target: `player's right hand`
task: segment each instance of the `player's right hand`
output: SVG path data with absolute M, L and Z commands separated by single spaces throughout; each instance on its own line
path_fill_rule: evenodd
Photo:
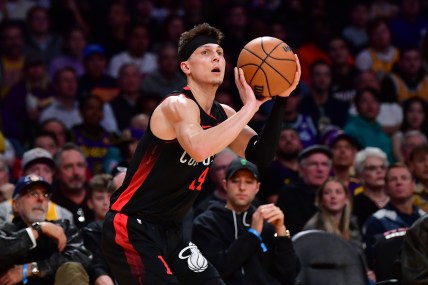
M 244 105 L 248 105 L 253 106 L 254 110 L 254 112 L 257 112 L 260 106 L 265 102 L 272 99 L 270 97 L 266 97 L 259 99 L 257 99 L 251 87 L 247 82 L 243 71 L 241 68 L 235 67 L 234 70 L 235 79 L 235 83 L 238 89 L 240 96 L 241 99 Z

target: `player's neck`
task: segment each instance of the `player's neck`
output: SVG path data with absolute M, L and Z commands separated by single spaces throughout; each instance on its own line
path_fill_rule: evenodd
M 205 112 L 209 113 L 213 104 L 214 98 L 215 100 L 215 95 L 218 87 L 217 86 L 209 85 L 202 85 L 193 83 L 189 83 L 188 85 L 193 95 L 198 103 L 205 111 Z

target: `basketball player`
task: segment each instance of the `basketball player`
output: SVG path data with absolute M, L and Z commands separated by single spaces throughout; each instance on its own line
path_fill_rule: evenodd
M 277 98 L 262 134 L 258 136 L 247 124 L 260 107 L 267 99 L 257 100 L 251 88 L 246 82 L 242 70 L 235 68 L 235 81 L 244 106 L 237 112 L 228 106 L 219 104 L 214 100 L 216 91 L 224 79 L 225 61 L 220 43 L 223 36 L 221 31 L 205 23 L 197 26 L 181 35 L 178 49 L 181 70 L 187 76 L 187 86 L 179 93 L 167 97 L 153 112 L 147 129 L 137 148 L 128 168 L 124 183 L 112 196 L 110 210 L 106 216 L 103 232 L 103 252 L 119 284 L 224 284 L 215 268 L 208 263 L 194 244 L 184 240 L 181 227 L 181 220 L 191 207 L 205 180 L 215 155 L 226 147 L 230 147 L 237 154 L 257 164 L 268 164 L 274 155 L 281 126 L 284 104 L 284 98 Z M 300 77 L 300 67 L 296 56 L 298 69 L 293 85 L 278 96 L 286 97 L 295 89 Z

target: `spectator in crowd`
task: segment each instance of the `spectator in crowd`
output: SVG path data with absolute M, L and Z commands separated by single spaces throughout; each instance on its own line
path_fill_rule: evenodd
M 117 96 L 118 92 L 117 83 L 115 79 L 106 73 L 108 62 L 107 56 L 104 48 L 98 44 L 89 44 L 84 48 L 83 53 L 84 74 L 79 79 L 79 99 L 86 96 L 95 95 L 101 98 L 105 102 L 110 102 Z
M 370 8 L 369 13 L 371 19 L 377 18 L 381 17 L 386 19 L 387 20 L 394 18 L 397 14 L 399 10 L 398 11 L 398 7 L 396 4 L 389 0 L 373 0 L 369 7 Z
M 148 74 L 156 70 L 157 66 L 156 55 L 150 52 L 151 38 L 149 33 L 149 29 L 146 25 L 142 24 L 135 24 L 130 26 L 126 34 L 127 42 L 127 50 L 124 51 L 115 55 L 111 59 L 109 69 L 109 74 L 117 79 L 119 71 L 121 67 L 124 63 L 133 63 L 138 66 L 139 71 L 142 78 Z
M 34 146 L 35 147 L 44 149 L 48 151 L 52 156 L 53 157 L 55 157 L 58 149 L 58 142 L 56 136 L 52 132 L 42 131 L 38 133 L 37 133 L 34 139 L 33 147 Z
M 420 46 L 423 36 L 428 28 L 428 20 L 421 15 L 420 2 L 417 0 L 401 0 L 400 2 L 399 13 L 397 17 L 391 19 L 390 24 L 391 34 L 393 43 L 397 48 L 401 49 L 403 48 Z
M 167 16 L 159 29 L 160 33 L 158 36 L 158 43 L 159 41 L 161 46 L 167 43 L 178 43 L 180 36 L 186 29 L 185 22 L 182 15 L 172 14 L 168 16 Z
M 349 190 L 343 181 L 336 177 L 331 177 L 322 184 L 317 190 L 315 198 L 315 204 L 319 210 L 304 226 L 304 230 L 316 229 L 325 231 L 339 236 L 345 240 L 349 241 L 357 250 L 362 252 L 363 249 L 362 238 L 357 220 L 352 214 L 352 197 Z
M 48 208 L 49 197 L 52 190 L 50 184 L 43 180 L 43 178 L 35 175 L 22 176 L 18 181 L 13 196 L 13 209 L 16 215 L 13 221 L 0 226 L 0 242 L 2 250 L 0 254 L 0 284 L 16 284 L 20 283 L 27 284 L 58 284 L 89 284 L 89 279 L 84 268 L 90 261 L 91 255 L 83 245 L 83 240 L 77 228 L 72 225 L 66 220 L 45 221 Z
M 171 92 L 180 90 L 187 84 L 186 79 L 182 72 L 179 69 L 179 60 L 177 50 L 177 46 L 172 43 L 163 43 L 159 48 L 157 55 L 157 69 L 147 75 L 144 79 L 142 83 L 142 91 L 146 93 L 154 93 L 164 98 L 170 94 Z
M 54 179 L 55 163 L 50 153 L 43 149 L 39 148 L 33 148 L 24 153 L 21 165 L 22 169 L 21 173 L 25 176 L 33 174 L 42 177 L 45 181 L 51 185 Z M 49 200 L 48 205 L 47 220 L 52 220 L 65 219 L 69 221 L 73 224 L 73 216 L 71 212 Z M 12 209 L 13 201 L 12 199 L 8 199 L 7 201 L 0 203 L 0 222 L 10 222 L 14 219 L 14 214 Z
M 0 62 L 2 73 L 2 83 L 0 87 L 0 99 L 2 100 L 12 86 L 18 82 L 21 78 L 24 65 L 24 43 L 23 32 L 21 26 L 14 22 L 4 21 L 6 22 L 1 23 L 0 32 L 1 42 L 0 40 L 1 53 Z
M 65 67 L 57 72 L 54 78 L 55 99 L 53 103 L 42 112 L 39 118 L 39 122 L 42 123 L 46 120 L 52 118 L 57 118 L 65 125 L 68 130 L 73 126 L 82 122 L 82 120 L 79 114 L 77 99 L 78 84 L 76 74 L 73 68 Z
M 326 65 L 330 64 L 330 59 L 327 53 L 327 45 L 332 33 L 331 25 L 324 16 L 312 17 L 312 21 L 311 25 L 306 25 L 305 31 L 306 37 L 305 41 L 302 45 L 297 48 L 296 52 L 298 55 L 302 70 L 302 75 L 301 80 L 304 84 L 312 86 L 313 76 L 313 66 L 318 62 L 325 62 Z
M 369 146 L 373 147 L 377 147 L 383 150 L 387 155 L 390 162 L 394 161 L 392 150 L 392 141 L 384 131 L 376 119 L 380 110 L 380 104 L 379 93 L 374 89 L 369 88 L 358 91 L 355 97 L 355 104 L 358 114 L 357 116 L 349 116 L 348 122 L 344 128 L 344 132 L 354 138 L 358 143 L 360 147 L 364 148 Z
M 280 190 L 277 205 L 284 213 L 287 217 L 285 221 L 286 228 L 290 230 L 292 234 L 296 234 L 302 230 L 306 222 L 315 214 L 317 210 L 314 204 L 316 190 L 328 179 L 331 168 L 331 163 L 332 155 L 330 149 L 324 146 L 318 145 L 314 145 L 300 151 L 298 158 L 300 179 L 296 182 L 285 186 L 284 188 Z
M 138 99 L 142 96 L 140 88 L 141 88 L 141 77 L 139 71 L 138 66 L 133 63 L 126 63 L 121 66 L 118 75 L 118 79 L 117 79 L 119 91 L 119 95 L 111 102 L 111 106 L 113 110 L 114 114 L 116 118 L 119 130 L 122 131 L 130 125 L 131 118 L 137 114 L 137 107 L 136 107 Z
M 428 143 L 428 139 L 427 138 L 424 134 L 417 130 L 410 130 L 412 131 L 407 131 L 402 138 L 400 146 L 400 153 L 402 158 L 404 159 L 400 162 L 402 162 L 409 166 L 410 164 L 410 156 L 414 148 Z
M 95 221 L 103 221 L 106 214 L 109 208 L 110 200 L 111 195 L 113 192 L 110 187 L 108 187 L 113 178 L 111 174 L 95 174 L 91 179 L 88 184 L 88 201 L 87 199 L 88 206 L 94 213 Z
M 292 284 L 299 270 L 299 261 L 294 251 L 289 232 L 284 225 L 284 213 L 273 204 L 262 205 L 257 208 L 251 204 L 257 194 L 260 185 L 257 167 L 253 164 L 241 158 L 236 158 L 229 166 L 226 173 L 225 186 L 227 195 L 226 206 L 222 203 L 214 204 L 206 211 L 195 219 L 192 239 L 198 246 L 207 259 L 216 267 L 226 284 L 244 284 L 252 282 L 258 284 Z
M 422 59 L 419 50 L 415 47 L 407 47 L 409 48 L 402 49 L 400 53 L 400 59 L 398 60 L 396 68 L 383 81 L 382 91 L 392 97 L 396 101 L 400 102 L 415 97 L 419 97 L 425 101 L 428 101 L 428 76 L 422 66 Z
M 48 66 L 53 59 L 60 55 L 63 43 L 62 38 L 56 34 L 52 33 L 50 24 L 49 13 L 48 9 L 41 6 L 33 6 L 28 12 L 26 20 L 27 31 L 28 31 L 26 39 L 25 52 L 27 54 L 36 54 L 42 57 Z
M 67 140 L 68 140 L 69 134 L 65 124 L 63 122 L 56 118 L 50 118 L 41 123 L 39 128 L 41 133 L 42 132 L 49 132 L 55 135 L 56 140 L 58 148 L 63 147 Z
M 349 10 L 349 23 L 342 31 L 342 36 L 348 40 L 351 44 L 352 53 L 354 54 L 358 52 L 367 45 L 368 41 L 368 37 L 366 28 L 369 20 L 369 10 L 367 4 L 359 1 L 352 4 Z
M 261 174 L 260 179 L 261 185 L 258 195 L 263 202 L 268 203 L 277 203 L 279 192 L 287 185 L 296 182 L 299 177 L 298 168 L 299 170 L 298 155 L 303 150 L 303 145 L 296 130 L 292 128 L 285 127 L 280 134 L 275 158 L 269 166 L 261 169 Z
M 95 221 L 90 223 L 82 229 L 82 233 L 84 240 L 84 245 L 93 253 L 93 258 L 89 265 L 86 267 L 90 280 L 90 284 L 99 285 L 114 285 L 114 278 L 110 269 L 104 258 L 101 248 L 101 235 L 104 217 L 102 220 Z M 103 189 L 102 192 L 97 192 L 103 196 L 110 195 L 122 185 L 126 172 L 118 172 L 114 177 L 102 175 L 100 176 L 95 176 L 93 180 L 89 183 L 93 182 L 94 189 Z M 109 179 L 110 181 L 106 186 L 105 184 Z
M 70 143 L 66 143 L 58 152 L 56 159 L 56 180 L 55 190 L 52 196 L 52 201 L 70 211 L 73 215 L 74 223 L 80 228 L 93 220 L 93 214 L 87 204 L 87 191 L 86 186 L 87 164 L 85 157 L 79 147 Z
M 409 161 L 409 166 L 412 172 L 414 178 L 416 182 L 415 191 L 413 197 L 413 203 L 417 206 L 428 212 L 428 146 L 426 143 L 415 147 L 410 154 Z
M 2 116 L 3 122 L 7 122 L 4 126 L 3 130 L 6 136 L 16 139 L 23 145 L 27 146 L 30 142 L 35 134 L 33 129 L 28 129 L 26 126 L 37 123 L 41 111 L 50 105 L 53 101 L 53 89 L 46 73 L 46 66 L 44 60 L 39 56 L 27 56 L 25 60 L 22 79 L 12 86 L 10 90 L 4 99 L 2 109 Z
M 87 39 L 83 30 L 77 27 L 75 27 L 68 31 L 66 35 L 62 53 L 58 56 L 54 58 L 49 66 L 48 73 L 50 78 L 53 79 L 57 71 L 65 67 L 70 67 L 74 69 L 78 77 L 82 76 L 84 72 L 83 59 L 83 50 L 87 43 Z
M 427 284 L 428 280 L 428 239 L 428 215 L 426 214 L 420 218 L 408 229 L 404 238 L 401 250 L 401 262 L 402 284 L 405 285 L 410 285 Z
M 81 99 L 79 103 L 79 109 L 83 122 L 80 124 L 73 126 L 70 132 L 72 142 L 80 147 L 86 159 L 88 170 L 91 175 L 102 173 L 102 165 L 103 159 L 112 143 L 116 138 L 115 134 L 107 131 L 100 125 L 103 117 L 103 106 L 104 104 L 100 98 L 96 96 L 88 96 Z
M 144 133 L 143 129 L 133 127 L 124 129 L 121 135 L 117 140 L 113 141 L 111 146 L 108 150 L 103 159 L 103 173 L 110 173 L 114 174 L 117 167 L 122 167 L 127 168 L 140 140 Z
M 8 200 L 13 197 L 12 196 L 14 188 L 14 186 L 10 181 L 10 171 L 6 159 L 3 154 L 0 154 L 0 203 L 4 201 Z
M 32 7 L 36 5 L 37 4 L 31 1 L 13 0 L 6 0 L 3 4 L 2 8 L 0 12 L 0 20 L 4 21 L 9 20 L 14 20 L 18 22 L 23 22 L 26 18 L 27 14 Z
M 236 62 L 243 46 L 244 47 L 249 40 L 247 34 L 248 16 L 248 12 L 245 5 L 241 3 L 231 3 L 220 13 L 225 13 L 224 22 L 225 30 L 224 28 L 225 36 L 222 42 L 222 46 L 229 58 L 228 62 L 232 62 L 234 67 Z
M 346 122 L 349 108 L 348 104 L 333 97 L 332 98 L 331 88 L 332 81 L 331 70 L 328 64 L 322 61 L 317 61 L 312 64 L 310 68 L 311 88 L 310 93 L 303 97 L 299 105 L 299 111 L 303 114 L 311 117 L 319 131 L 325 126 L 331 124 L 343 127 Z
M 295 129 L 298 133 L 304 149 L 305 148 L 317 143 L 318 139 L 318 132 L 317 127 L 312 120 L 311 115 L 302 114 L 299 110 L 299 106 L 303 96 L 300 84 L 287 98 L 287 102 L 284 111 L 285 112 L 284 117 L 283 125 L 286 127 Z
M 419 218 L 426 213 L 412 203 L 412 199 L 415 188 L 415 184 L 410 170 L 404 164 L 398 163 L 388 167 L 385 177 L 385 191 L 390 199 L 388 203 L 384 207 L 373 214 L 364 225 L 363 230 L 363 234 L 366 248 L 369 265 L 371 262 L 373 246 L 377 235 L 394 229 L 411 227 L 410 226 Z
M 321 142 L 330 148 L 332 152 L 332 176 L 336 176 L 344 182 L 352 195 L 354 193 L 355 189 L 361 186 L 360 182 L 355 176 L 354 170 L 354 166 L 355 156 L 359 148 L 358 144 L 354 138 L 346 134 L 340 129 L 335 126 L 327 126 L 323 131 L 321 135 Z
M 356 79 L 356 87 L 357 91 L 362 90 L 369 88 L 376 90 L 381 94 L 383 98 L 379 98 L 380 104 L 380 110 L 377 116 L 377 120 L 387 134 L 391 136 L 398 130 L 401 124 L 403 119 L 402 108 L 395 99 L 385 95 L 381 93 L 381 82 L 374 71 L 366 70 L 359 73 Z M 352 115 L 356 115 L 357 111 L 355 107 L 355 97 L 354 99 L 354 103 L 349 112 Z
M 206 210 L 212 204 L 217 202 L 224 203 L 226 202 L 227 195 L 226 190 L 224 183 L 226 176 L 226 171 L 231 162 L 237 158 L 237 156 L 231 149 L 227 148 L 223 150 L 223 151 L 216 155 L 212 164 L 209 171 L 209 176 L 214 188 L 211 193 L 200 202 L 194 208 L 194 218 Z
M 331 61 L 331 96 L 341 101 L 346 102 L 349 107 L 352 103 L 356 93 L 355 84 L 355 78 L 359 72 L 354 66 L 354 61 L 347 43 L 343 37 L 337 36 L 330 39 L 328 46 L 328 54 Z
M 128 7 L 123 3 L 118 2 L 114 2 L 109 5 L 107 15 L 106 23 L 101 27 L 103 32 L 96 35 L 99 39 L 98 41 L 105 47 L 107 57 L 110 58 L 114 55 L 121 52 L 126 49 L 126 30 L 132 19 Z
M 403 155 L 401 147 L 404 139 L 404 134 L 410 131 L 417 131 L 423 135 L 428 136 L 428 107 L 427 103 L 422 98 L 418 97 L 413 97 L 402 102 L 403 110 L 403 120 L 399 130 L 393 134 L 392 138 L 394 155 L 397 161 L 405 162 Z
M 391 32 L 389 28 L 387 20 L 383 18 L 375 18 L 369 22 L 367 29 L 369 38 L 369 46 L 367 47 L 358 54 L 356 58 L 356 66 L 360 71 L 372 70 L 377 74 L 379 78 L 383 78 L 387 74 L 392 71 L 393 66 L 399 60 L 399 50 L 391 44 Z
M 382 208 L 388 203 L 389 198 L 384 191 L 385 181 L 385 172 L 388 165 L 388 161 L 385 153 L 381 149 L 372 147 L 367 147 L 357 153 L 355 159 L 355 169 L 357 177 L 360 179 L 362 186 L 354 191 L 353 211 L 358 220 L 358 223 L 361 229 L 366 221 L 373 213 Z

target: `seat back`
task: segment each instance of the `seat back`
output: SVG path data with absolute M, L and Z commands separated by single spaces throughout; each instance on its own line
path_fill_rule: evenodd
M 375 242 L 373 246 L 373 268 L 376 275 L 377 281 L 382 281 L 394 279 L 401 280 L 401 264 L 400 260 L 401 252 L 401 248 L 405 234 L 406 234 L 407 228 L 399 228 L 384 233 L 375 237 Z
M 367 285 L 368 281 L 363 261 L 361 257 L 353 247 L 347 242 L 336 235 L 318 230 L 308 230 L 299 233 L 292 238 L 296 253 L 300 260 L 301 264 L 301 269 L 296 280 L 296 284 L 307 285 L 346 285 L 350 284 L 355 285 Z

